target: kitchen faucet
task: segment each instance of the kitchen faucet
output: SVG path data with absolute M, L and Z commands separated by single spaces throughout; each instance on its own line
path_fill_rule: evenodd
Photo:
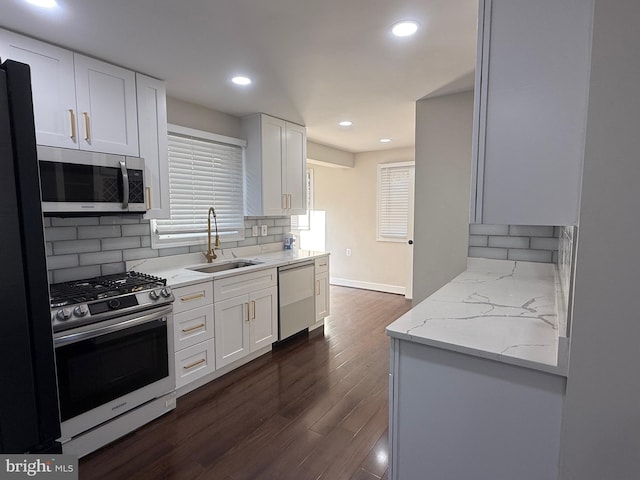
M 208 251 L 204 254 L 207 259 L 207 263 L 212 263 L 213 260 L 217 258 L 217 256 L 215 253 L 215 249 L 220 249 L 220 238 L 218 233 L 217 220 L 215 211 L 213 207 L 210 207 L 208 214 L 208 231 L 207 229 L 208 237 Z M 213 215 L 215 226 L 215 240 L 214 249 L 212 249 L 211 244 L 211 215 Z

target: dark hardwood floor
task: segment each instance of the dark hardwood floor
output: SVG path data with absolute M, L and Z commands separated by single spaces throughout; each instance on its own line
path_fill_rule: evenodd
M 403 296 L 341 287 L 331 287 L 331 316 L 326 320 L 324 328 L 292 339 L 275 347 L 272 352 L 178 399 L 177 409 L 79 461 L 80 480 L 109 479 L 279 479 L 373 480 L 387 477 L 387 456 L 389 339 L 383 331 L 386 326 L 411 307 Z

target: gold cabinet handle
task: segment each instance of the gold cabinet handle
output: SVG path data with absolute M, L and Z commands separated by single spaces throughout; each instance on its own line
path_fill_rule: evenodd
M 288 209 L 289 209 L 293 208 L 291 207 L 292 201 L 291 199 L 292 195 L 290 194 L 287 195 L 288 199 Z
M 84 136 L 85 141 L 89 141 L 90 139 L 90 125 L 89 116 L 88 112 L 83 112 L 84 119 L 85 125 L 85 138 Z
M 69 109 L 70 123 L 71 128 L 70 131 L 70 138 L 74 140 L 75 140 L 76 136 L 76 124 L 75 115 L 73 109 Z
M 151 187 L 146 187 L 147 204 L 147 208 L 148 210 L 151 209 Z
M 183 369 L 187 370 L 199 365 L 200 365 L 206 362 L 206 359 L 201 359 L 189 365 L 183 366 Z
M 250 308 L 249 303 L 245 303 L 244 306 L 244 312 L 246 315 L 245 321 L 249 322 L 250 318 Z
M 256 303 L 255 301 L 251 301 L 253 312 L 252 319 L 256 320 Z
M 186 333 L 203 328 L 206 326 L 204 323 L 201 323 L 201 324 L 188 328 L 182 330 L 183 333 Z
M 202 298 L 205 296 L 204 293 L 199 293 L 197 294 L 187 296 L 181 297 L 180 296 L 180 300 L 184 302 L 192 301 L 198 299 Z
M 283 209 L 287 209 L 287 196 L 288 195 L 284 194 L 282 196 L 282 207 Z

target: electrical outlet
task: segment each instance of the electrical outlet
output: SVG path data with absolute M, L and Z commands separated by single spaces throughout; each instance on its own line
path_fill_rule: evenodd
M 259 226 L 256 225 L 252 226 L 252 236 L 255 237 L 259 235 L 259 232 L 258 227 Z
M 263 236 L 267 236 L 268 232 L 268 228 L 267 225 L 261 225 L 261 235 Z
M 346 256 L 351 256 L 352 254 L 352 252 L 350 248 L 347 248 L 346 251 Z

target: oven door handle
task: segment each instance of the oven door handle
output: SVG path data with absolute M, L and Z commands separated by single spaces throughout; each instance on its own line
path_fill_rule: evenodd
M 97 337 L 129 328 L 156 320 L 172 313 L 173 306 L 169 306 L 146 315 L 139 316 L 110 325 L 105 326 L 86 331 L 69 334 L 54 338 L 54 346 L 57 347 L 70 344 Z

